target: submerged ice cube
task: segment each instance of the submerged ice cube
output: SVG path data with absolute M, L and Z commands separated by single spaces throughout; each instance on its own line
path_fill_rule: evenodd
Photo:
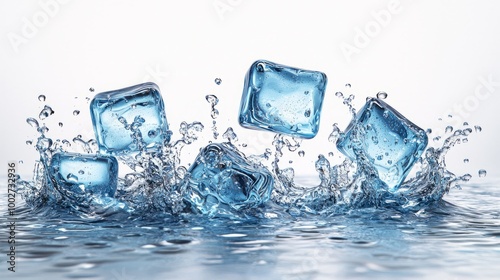
M 344 133 L 337 141 L 337 147 L 340 151 L 351 159 L 356 160 L 358 155 L 364 156 L 368 161 L 377 171 L 380 179 L 388 185 L 390 191 L 395 191 L 403 181 L 414 164 L 418 160 L 428 143 L 426 132 L 408 120 L 398 112 L 380 99 L 374 98 L 369 98 L 364 106 L 358 113 L 356 119 L 349 124 Z
M 269 171 L 261 165 L 248 162 L 243 155 L 228 143 L 219 144 L 214 143 L 204 147 L 189 170 L 191 175 L 186 194 L 186 198 L 192 206 L 200 211 L 204 214 L 216 214 L 218 211 L 237 210 L 254 207 L 266 202 L 270 197 L 273 187 L 273 178 Z
M 53 182 L 60 192 L 71 198 L 75 198 L 82 195 L 91 194 L 101 196 L 113 197 L 117 188 L 118 176 L 118 163 L 115 157 L 104 155 L 98 155 L 66 153 L 57 153 L 53 155 L 49 169 L 49 173 Z
M 91 114 L 97 141 L 99 145 L 100 152 L 106 154 L 115 154 L 139 151 L 143 148 L 157 148 L 170 139 L 163 101 L 158 86 L 153 83 L 146 83 L 118 90 L 100 93 L 95 96 L 90 105 Z
M 261 129 L 308 139 L 312 138 L 318 133 L 320 116 L 327 80 L 326 74 L 320 72 L 298 69 L 262 60 L 258 60 L 252 64 L 246 75 L 240 109 L 239 122 L 244 128 Z

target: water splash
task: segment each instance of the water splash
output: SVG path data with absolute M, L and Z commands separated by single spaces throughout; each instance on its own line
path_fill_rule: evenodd
M 388 192 L 367 159 L 360 155 L 356 162 L 346 158 L 339 164 L 333 164 L 323 154 L 319 154 L 313 165 L 321 182 L 315 186 L 302 186 L 295 181 L 296 170 L 291 167 L 281 167 L 281 161 L 286 153 L 293 153 L 303 158 L 307 151 L 300 149 L 303 140 L 292 137 L 277 134 L 263 154 L 243 156 L 246 161 L 265 165 L 271 172 L 276 183 L 270 201 L 264 208 L 250 210 L 237 216 L 279 217 L 285 214 L 294 216 L 307 214 L 324 215 L 333 215 L 358 208 L 371 207 L 389 208 L 404 212 L 411 211 L 418 212 L 440 201 L 447 192 L 472 178 L 470 174 L 456 175 L 447 169 L 445 160 L 446 155 L 453 146 L 466 142 L 471 133 L 481 132 L 481 127 L 476 125 L 473 129 L 466 122 L 462 128 L 445 127 L 446 136 L 436 135 L 435 141 L 443 139 L 441 146 L 429 147 L 414 168 L 414 176 L 406 180 L 395 193 Z M 125 129 L 130 130 L 140 152 L 134 155 L 124 154 L 117 157 L 129 170 L 120 175 L 119 182 L 115 198 L 80 197 L 77 204 L 65 198 L 64 193 L 54 187 L 47 170 L 53 155 L 58 152 L 75 152 L 83 154 L 94 154 L 98 152 L 98 146 L 95 139 L 85 139 L 80 135 L 70 139 L 54 140 L 45 136 L 48 129 L 45 125 L 41 126 L 35 118 L 29 118 L 25 121 L 38 132 L 38 138 L 34 141 L 28 140 L 25 144 L 34 146 L 40 156 L 40 160 L 35 163 L 32 181 L 18 180 L 19 190 L 28 205 L 34 210 L 50 208 L 57 206 L 71 209 L 79 216 L 86 219 L 101 219 L 120 213 L 127 215 L 154 215 L 158 213 L 173 215 L 183 215 L 190 212 L 184 200 L 187 183 L 190 176 L 187 165 L 181 162 L 183 148 L 194 143 L 205 128 L 201 122 L 181 122 L 178 133 L 179 139 L 163 145 L 160 149 L 153 151 L 147 149 L 139 129 L 145 120 L 138 115 L 131 124 L 124 119 L 119 119 Z M 206 95 L 206 100 L 211 105 L 212 135 L 216 141 L 218 134 L 215 120 L 219 114 L 216 106 L 220 100 L 214 95 Z M 340 98 L 351 114 L 354 120 L 357 112 L 352 104 L 355 95 L 345 96 L 340 92 L 334 94 Z M 327 140 L 332 146 L 343 133 L 335 122 Z M 222 139 L 232 145 L 238 138 L 233 128 L 229 127 L 222 135 Z M 39 116 L 41 120 L 55 114 L 51 107 L 45 106 Z M 76 172 L 68 180 L 77 180 L 81 172 Z M 486 176 L 486 170 L 478 170 L 478 177 Z M 386 92 L 378 92 L 377 97 L 387 98 Z M 325 152 L 329 158 L 333 158 L 334 152 Z M 287 164 L 293 164 L 294 160 L 286 160 Z M 426 134 L 433 133 L 432 129 L 427 129 Z M 246 147 L 246 143 L 239 146 Z

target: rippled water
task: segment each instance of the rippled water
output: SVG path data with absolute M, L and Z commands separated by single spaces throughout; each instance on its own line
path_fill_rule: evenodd
M 353 210 L 332 217 L 306 216 L 298 218 L 262 219 L 247 221 L 234 221 L 189 214 L 178 216 L 159 215 L 153 218 L 131 217 L 94 222 L 85 222 L 61 211 L 45 211 L 34 213 L 25 208 L 18 208 L 16 274 L 7 271 L 7 264 L 2 260 L 0 279 L 19 279 L 38 278 L 43 274 L 45 279 L 265 279 L 341 279 L 345 278 L 412 279 L 426 278 L 437 279 L 498 279 L 500 258 L 500 180 L 489 180 L 479 184 L 465 184 L 462 190 L 453 190 L 444 200 L 430 209 L 416 213 L 402 213 L 395 210 L 371 208 Z M 7 221 L 5 199 L 1 199 L 1 228 L 6 229 Z M 3 242 L 2 252 L 7 249 L 7 243 Z

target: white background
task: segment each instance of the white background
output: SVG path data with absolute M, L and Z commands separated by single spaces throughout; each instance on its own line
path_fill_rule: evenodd
M 367 96 L 373 96 L 379 91 L 386 91 L 389 95 L 387 102 L 420 127 L 433 129 L 432 137 L 444 134 L 444 127 L 468 121 L 472 125 L 481 124 L 483 132 L 469 136 L 469 143 L 452 149 L 448 162 L 450 168 L 458 173 L 468 172 L 477 177 L 477 169 L 487 169 L 489 177 L 498 177 L 499 156 L 498 141 L 500 136 L 497 112 L 500 101 L 500 5 L 498 1 L 309 1 L 223 0 L 183 1 L 29 1 L 1 0 L 0 5 L 0 89 L 2 100 L 0 114 L 2 136 L 1 161 L 22 160 L 21 173 L 30 174 L 36 154 L 33 147 L 25 144 L 25 140 L 36 140 L 36 133 L 24 120 L 30 116 L 37 116 L 45 104 L 50 105 L 56 113 L 44 121 L 50 130 L 48 136 L 57 139 L 71 138 L 80 133 L 86 139 L 93 137 L 86 97 L 91 98 L 95 93 L 122 88 L 146 81 L 156 82 L 161 89 L 174 139 L 179 137 L 177 130 L 182 121 L 200 121 L 205 124 L 208 137 L 211 121 L 205 95 L 214 94 L 220 98 L 218 125 L 221 133 L 229 126 L 233 126 L 241 141 L 250 145 L 246 152 L 263 152 L 270 144 L 273 134 L 243 129 L 238 126 L 237 119 L 245 72 L 254 60 L 264 59 L 291 66 L 325 72 L 329 78 L 321 121 L 320 132 L 316 138 L 303 142 L 306 157 L 293 159 L 297 175 L 314 173 L 314 161 L 318 154 L 333 151 L 337 160 L 338 151 L 326 140 L 334 122 L 345 128 L 349 120 L 349 113 L 334 93 L 339 91 L 356 94 L 355 105 L 359 110 Z M 206 137 L 187 150 L 185 165 L 196 155 L 196 150 L 210 139 Z M 37 98 L 41 93 L 47 96 L 46 102 L 40 102 Z M 223 83 L 217 86 L 213 80 L 219 76 Z M 76 109 L 82 113 L 76 117 L 71 114 Z M 484 80 L 490 80 L 489 87 L 484 87 Z M 345 86 L 348 82 L 353 86 L 349 91 Z M 468 165 L 463 163 L 464 158 L 470 158 Z

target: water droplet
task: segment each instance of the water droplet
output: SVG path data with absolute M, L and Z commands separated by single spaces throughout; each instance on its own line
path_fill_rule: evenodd
M 334 155 L 334 153 L 333 152 L 329 152 L 328 155 L 329 157 L 333 157 Z
M 343 93 L 341 92 L 337 92 L 334 94 L 338 97 L 342 98 L 343 97 Z
M 23 160 L 19 160 L 18 162 L 19 164 L 23 164 L 24 163 Z
M 269 108 L 271 108 L 271 104 L 270 103 L 266 103 L 266 107 Z
M 215 78 L 214 82 L 218 85 L 220 85 L 222 81 L 220 78 Z
M 378 92 L 376 96 L 378 99 L 382 99 L 382 100 L 387 98 L 388 94 L 386 92 L 382 91 Z
M 388 160 L 387 163 L 391 165 L 393 162 L 392 160 Z
M 74 110 L 73 113 L 74 116 L 78 116 L 80 113 L 80 111 L 78 110 Z
M 94 92 L 96 90 L 92 87 L 90 87 L 89 90 L 90 92 Z
M 306 117 L 310 117 L 311 113 L 311 111 L 312 110 L 308 109 L 304 112 L 304 116 Z
M 381 160 L 383 160 L 383 155 L 379 155 L 375 158 L 380 161 Z
M 442 138 L 439 136 L 435 137 L 434 136 L 433 141 L 435 141 L 436 142 L 440 140 Z
M 46 100 L 46 96 L 44 95 L 39 95 L 38 98 L 38 100 L 43 102 L 44 101 Z
M 302 150 L 298 152 L 298 154 L 300 157 L 304 157 L 305 156 L 305 152 Z
M 155 138 L 157 135 L 157 130 L 150 130 L 148 133 L 148 137 L 153 138 Z
M 383 115 L 384 118 L 387 118 L 389 113 L 389 111 L 388 110 L 384 110 Z
M 309 91 L 304 91 L 304 94 L 307 95 L 309 94 Z
M 37 129 L 38 132 L 42 134 L 44 134 L 48 132 L 49 130 L 49 128 L 44 125 L 44 126 L 41 127 Z
M 463 125 L 464 126 L 468 126 L 470 124 L 468 122 L 464 122 Z
M 351 84 L 348 83 L 346 84 L 345 85 L 346 88 L 351 88 Z
M 205 97 L 207 101 L 208 102 L 213 106 L 217 105 L 219 100 L 215 95 L 206 95 Z
M 476 132 L 481 132 L 482 131 L 482 127 L 477 125 L 474 126 Z
M 74 183 L 78 182 L 78 177 L 75 175 L 71 173 L 69 173 L 66 178 L 67 178 L 67 180 L 71 182 L 76 182 Z
M 426 130 L 427 135 L 428 134 L 431 134 L 432 132 L 432 128 L 431 130 L 430 128 Z
M 447 133 L 451 133 L 453 131 L 453 127 L 452 126 L 448 126 L 445 128 L 445 132 Z
M 292 164 L 293 162 L 293 160 L 289 160 L 289 164 Z
M 229 142 L 236 141 L 238 140 L 237 135 L 236 135 L 231 127 L 230 127 L 226 130 L 227 131 L 223 133 L 222 138 L 228 140 Z
M 469 163 L 469 159 L 467 158 L 466 158 L 462 161 L 465 163 Z
M 58 127 L 63 127 L 63 123 L 61 122 L 60 121 L 58 125 L 60 126 Z
M 82 170 L 80 170 L 77 172 L 81 175 L 85 174 L 86 173 Z
M 218 117 L 219 115 L 219 111 L 217 109 L 213 109 L 211 112 L 211 118 L 214 119 Z
M 468 181 L 472 178 L 472 175 L 468 174 L 466 174 L 462 176 L 461 179 L 467 182 Z
M 51 115 L 55 114 L 54 113 L 54 112 L 51 107 L 50 107 L 46 105 L 44 107 L 39 114 L 39 118 L 40 120 L 44 120 L 45 119 Z
M 450 118 L 453 118 L 453 115 L 450 114 L 446 117 Z
M 31 140 L 27 140 L 26 143 L 28 145 L 32 145 L 33 142 Z
M 29 125 L 33 127 L 38 129 L 39 128 L 39 124 L 37 120 L 33 118 L 27 118 L 26 121 Z
M 478 172 L 479 177 L 485 177 L 487 175 L 487 171 L 483 169 L 480 169 Z

